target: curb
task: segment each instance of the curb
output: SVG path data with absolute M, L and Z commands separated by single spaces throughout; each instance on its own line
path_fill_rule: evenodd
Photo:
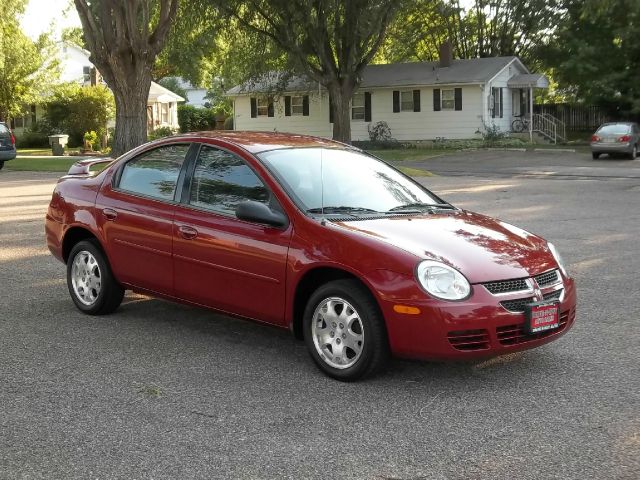
M 532 151 L 542 153 L 557 153 L 555 152 L 562 153 L 575 153 L 577 149 L 572 149 L 568 148 L 564 149 L 556 149 L 540 148 L 536 148 Z

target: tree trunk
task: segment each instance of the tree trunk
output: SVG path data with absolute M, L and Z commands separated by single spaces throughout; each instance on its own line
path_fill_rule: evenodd
M 331 84 L 327 87 L 331 97 L 331 104 L 333 120 L 333 139 L 347 144 L 351 144 L 351 119 L 350 104 L 354 88 L 350 83 L 345 82 L 341 84 Z
M 140 80 L 134 79 L 126 84 L 119 82 L 112 88 L 116 106 L 116 121 L 113 147 L 111 155 L 115 158 L 147 141 L 147 104 L 151 78 L 149 74 Z

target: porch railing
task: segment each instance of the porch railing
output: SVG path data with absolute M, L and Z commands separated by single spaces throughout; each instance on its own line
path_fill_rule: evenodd
M 557 145 L 558 141 L 564 142 L 567 140 L 566 133 L 566 124 L 560 120 L 547 113 L 532 114 L 532 130 L 540 134 Z

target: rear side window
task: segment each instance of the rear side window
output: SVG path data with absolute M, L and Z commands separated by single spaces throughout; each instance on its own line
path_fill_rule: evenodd
M 0 124 L 0 134 L 2 134 L 9 133 L 9 129 L 3 124 Z
M 172 201 L 174 199 L 178 177 L 190 145 L 171 145 L 161 147 L 145 153 L 127 162 L 123 169 L 118 186 L 121 190 L 158 199 Z
M 235 210 L 238 204 L 247 200 L 251 200 L 268 203 L 270 195 L 268 190 L 253 170 L 240 158 L 228 152 L 207 146 L 202 146 L 198 157 L 192 182 L 189 201 L 191 205 L 227 215 L 235 215 Z

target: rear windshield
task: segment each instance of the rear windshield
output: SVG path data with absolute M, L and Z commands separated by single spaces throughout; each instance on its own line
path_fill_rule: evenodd
M 615 124 L 613 125 L 607 125 L 603 126 L 599 129 L 597 133 L 606 134 L 611 134 L 615 135 L 620 134 L 625 134 L 630 132 L 630 126 L 625 124 Z
M 3 124 L 0 123 L 0 134 L 9 133 L 9 129 Z

